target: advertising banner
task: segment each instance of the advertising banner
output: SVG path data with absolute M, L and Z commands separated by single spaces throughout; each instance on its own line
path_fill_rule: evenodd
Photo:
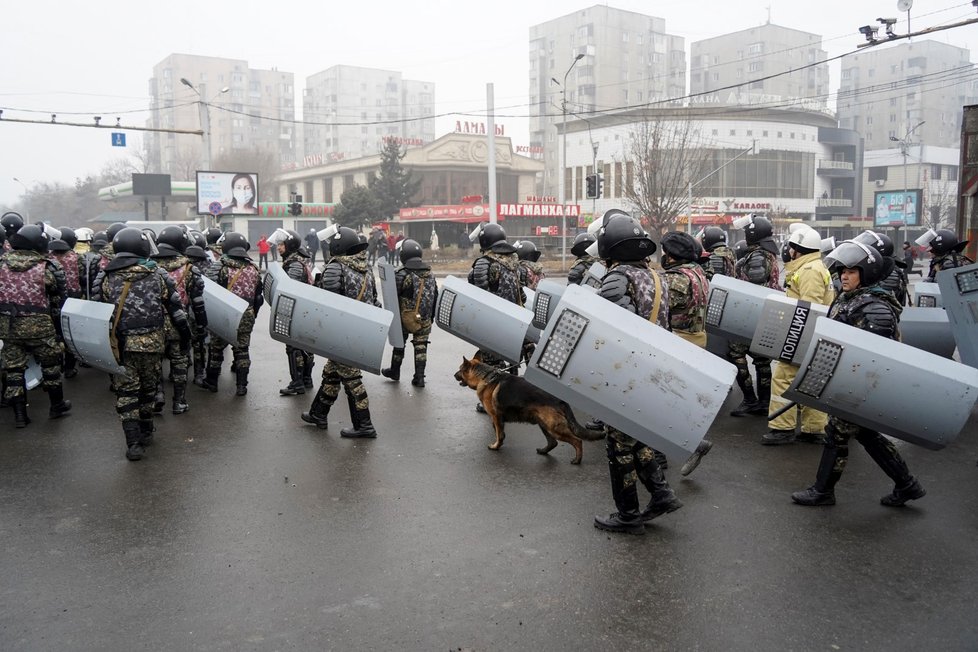
M 201 215 L 253 215 L 259 212 L 258 175 L 254 173 L 240 172 L 228 172 L 196 171 L 196 195 L 197 213 Z
M 918 226 L 920 222 L 921 198 L 921 190 L 910 190 L 908 191 L 884 192 L 876 192 L 874 198 L 874 223 L 876 227 L 901 226 Z

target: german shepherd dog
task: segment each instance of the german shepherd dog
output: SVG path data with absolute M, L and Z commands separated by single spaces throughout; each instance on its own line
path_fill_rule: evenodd
M 583 452 L 582 440 L 599 440 L 604 437 L 603 433 L 588 430 L 577 422 L 568 404 L 555 398 L 530 384 L 524 379 L 480 362 L 477 358 L 470 360 L 463 357 L 463 361 L 454 377 L 463 386 L 475 390 L 487 413 L 492 419 L 496 437 L 495 442 L 487 447 L 491 450 L 499 450 L 505 438 L 504 426 L 506 422 L 532 423 L 538 425 L 546 438 L 547 446 L 536 449 L 538 454 L 545 455 L 557 446 L 558 440 L 574 446 L 575 454 L 571 464 L 580 464 Z

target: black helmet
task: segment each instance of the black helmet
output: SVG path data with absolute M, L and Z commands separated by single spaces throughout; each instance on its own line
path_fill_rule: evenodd
M 402 264 L 404 264 L 411 259 L 421 259 L 422 255 L 422 249 L 419 243 L 412 239 L 405 239 L 400 244 L 400 252 L 399 257 Z
M 671 258 L 678 261 L 687 262 L 696 262 L 699 258 L 701 249 L 695 239 L 689 233 L 672 231 L 663 235 L 660 242 L 663 252 Z
M 138 257 L 147 258 L 151 255 L 152 249 L 151 244 L 146 234 L 137 228 L 133 227 L 124 227 L 116 233 L 112 240 L 113 249 L 116 255 L 123 254 L 130 254 Z
M 24 226 L 24 218 L 18 213 L 12 211 L 3 214 L 0 218 L 0 222 L 5 232 L 7 238 L 9 238 Z
M 642 228 L 637 220 L 625 215 L 612 215 L 598 231 L 597 240 L 599 258 L 621 261 L 641 260 L 653 254 L 656 249 L 656 245 Z
M 66 243 L 71 250 L 77 245 L 77 237 L 74 230 L 68 227 L 57 227 L 61 235 L 60 240 Z
M 831 271 L 839 271 L 846 268 L 856 268 L 860 270 L 861 286 L 868 287 L 876 284 L 886 276 L 888 272 L 882 255 L 872 247 L 864 243 L 853 240 L 848 240 L 843 242 L 824 258 L 825 265 Z
M 110 243 L 114 241 L 115 235 L 119 233 L 122 229 L 127 228 L 125 224 L 120 222 L 115 222 L 110 225 L 106 230 L 107 242 Z
M 780 257 L 785 264 L 791 262 L 790 248 L 791 242 L 786 238 L 781 247 Z M 746 241 L 742 241 L 746 248 Z
M 355 231 L 348 227 L 340 227 L 335 235 L 330 240 L 329 248 L 331 256 L 340 256 L 353 255 L 363 251 L 368 247 L 367 243 L 361 242 Z
M 946 229 L 941 229 L 936 231 L 936 235 L 930 244 L 930 250 L 938 255 L 943 255 L 953 251 L 958 252 L 962 251 L 969 241 L 960 242 L 957 236 L 953 231 Z
M 748 251 L 748 246 L 746 240 L 743 239 L 736 242 L 733 248 L 734 254 L 736 259 L 739 260 L 743 258 L 747 255 Z
M 496 242 L 506 241 L 506 234 L 503 228 L 499 224 L 489 223 L 484 226 L 479 233 L 479 243 L 481 251 L 488 251 Z
M 299 251 L 303 244 L 302 239 L 296 231 L 289 229 L 288 230 L 282 229 L 287 235 L 287 237 L 279 242 L 283 244 L 285 249 L 286 255 L 290 255 Z
M 191 244 L 187 246 L 193 245 L 197 246 L 202 250 L 206 248 L 206 239 L 202 233 L 195 230 L 191 230 L 187 234 Z
M 215 227 L 211 227 L 207 229 L 205 236 L 207 246 L 215 245 L 224 233 L 220 228 Z
M 163 256 L 171 256 L 183 254 L 186 248 L 191 242 L 188 234 L 183 227 L 172 225 L 163 228 L 159 233 L 156 239 L 157 245 L 160 251 Z
M 6 239 L 6 234 L 4 229 L 0 227 L 0 248 L 5 243 Z
M 860 242 L 872 247 L 885 257 L 892 257 L 894 252 L 894 247 L 891 239 L 884 234 L 877 232 L 867 230 L 852 239 L 853 241 Z
M 702 238 L 702 245 L 707 251 L 711 251 L 716 247 L 727 242 L 727 236 L 724 230 L 715 226 L 710 226 L 705 229 Z
M 109 244 L 109 240 L 105 231 L 98 231 L 93 234 L 90 246 L 96 252 Z
M 42 253 L 48 251 L 49 238 L 42 227 L 37 225 L 26 225 L 21 227 L 9 237 L 10 243 L 12 248 L 18 250 L 30 250 Z
M 194 244 L 192 245 L 188 245 L 184 251 L 184 255 L 185 255 L 192 260 L 197 261 L 204 261 L 209 259 L 203 247 Z
M 595 237 L 589 233 L 585 232 L 576 235 L 571 251 L 572 254 L 577 257 L 581 257 L 585 255 L 588 247 L 595 242 Z
M 225 234 L 222 246 L 222 250 L 225 255 L 236 258 L 248 258 L 248 252 L 250 248 L 250 244 L 243 234 L 231 231 Z
M 746 216 L 749 221 L 743 226 L 745 233 L 745 239 L 749 245 L 757 244 L 766 238 L 772 237 L 773 231 L 773 227 L 770 221 L 765 217 L 757 215 Z
M 520 240 L 515 245 L 516 252 L 520 260 L 524 260 L 532 262 L 537 262 L 542 254 L 531 241 L 525 240 Z

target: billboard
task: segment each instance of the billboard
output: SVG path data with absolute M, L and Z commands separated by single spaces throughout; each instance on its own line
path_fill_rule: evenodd
M 201 215 L 239 215 L 258 214 L 258 177 L 257 173 L 235 172 L 196 171 L 196 195 L 197 213 Z
M 918 190 L 875 192 L 874 201 L 874 225 L 878 227 L 899 226 L 919 226 L 921 222 L 920 218 L 922 191 Z

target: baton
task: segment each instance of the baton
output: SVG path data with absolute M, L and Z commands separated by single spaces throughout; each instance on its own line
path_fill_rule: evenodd
M 770 415 L 769 415 L 767 420 L 771 421 L 779 417 L 788 411 L 796 407 L 798 403 L 791 401 Z

